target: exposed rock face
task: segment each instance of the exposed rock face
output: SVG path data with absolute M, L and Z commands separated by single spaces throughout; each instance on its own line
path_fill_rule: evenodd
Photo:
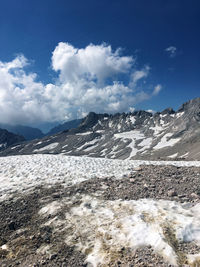
M 4 129 L 0 129 L 0 151 L 2 151 L 9 147 L 10 146 L 17 143 L 21 142 L 25 140 L 24 137 L 11 133 Z
M 97 114 L 93 112 L 89 113 L 88 115 L 77 128 L 68 130 L 52 136 L 46 137 L 40 140 L 35 140 L 27 144 L 12 150 L 8 149 L 1 155 L 40 153 L 62 153 L 68 155 L 83 155 L 95 157 L 102 157 L 124 159 L 200 159 L 200 98 L 196 98 L 182 105 L 180 109 L 176 112 L 170 108 L 165 109 L 162 113 L 158 112 L 154 114 L 144 111 L 138 111 L 126 114 L 126 113 L 112 115 L 106 114 Z

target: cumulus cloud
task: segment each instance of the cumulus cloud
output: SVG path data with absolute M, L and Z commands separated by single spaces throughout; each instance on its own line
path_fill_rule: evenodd
M 30 73 L 26 71 L 26 66 L 30 63 L 23 55 L 19 55 L 11 62 L 0 62 L 0 111 L 1 115 L 0 122 L 16 124 L 18 123 L 29 124 L 38 124 L 42 122 L 62 121 L 84 116 L 86 114 L 91 111 L 112 113 L 117 112 L 128 111 L 137 103 L 145 100 L 160 92 L 161 86 L 157 85 L 152 91 L 152 93 L 147 93 L 144 88 L 136 86 L 142 81 L 146 81 L 150 72 L 150 67 L 146 66 L 140 70 L 136 69 L 135 59 L 131 56 L 123 56 L 121 49 L 113 51 L 110 45 L 105 44 L 97 45 L 90 44 L 84 48 L 78 49 L 68 43 L 60 42 L 52 53 L 52 68 L 59 76 L 54 83 L 45 84 L 38 81 L 37 73 Z
M 177 52 L 177 48 L 174 46 L 170 46 L 164 50 L 169 54 L 170 58 L 174 58 L 176 56 Z

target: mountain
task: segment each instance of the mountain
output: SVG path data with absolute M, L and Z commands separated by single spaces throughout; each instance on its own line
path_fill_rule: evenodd
M 114 115 L 90 113 L 85 117 L 77 128 L 64 131 L 48 137 L 30 142 L 26 146 L 23 144 L 15 149 L 9 149 L 1 153 L 2 155 L 47 153 L 80 156 L 102 157 L 120 159 L 182 159 L 193 160 L 200 159 L 200 98 L 196 98 L 185 103 L 176 112 L 172 108 L 168 108 L 163 111 L 154 114 L 144 111 L 136 111 L 132 113 L 119 113 Z
M 18 135 L 24 136 L 23 137 L 27 140 L 31 140 L 44 137 L 44 135 L 40 129 L 27 126 L 19 125 L 18 125 L 0 124 L 0 128 L 6 129 L 7 130 Z
M 51 135 L 55 134 L 59 132 L 61 132 L 65 130 L 68 130 L 73 128 L 77 128 L 80 124 L 82 121 L 82 119 L 77 119 L 75 120 L 71 120 L 73 121 L 66 122 L 55 127 L 50 130 L 47 134 L 48 136 Z
M 0 151 L 1 151 L 7 148 L 12 145 L 26 140 L 23 138 L 25 137 L 11 133 L 4 129 L 0 129 Z

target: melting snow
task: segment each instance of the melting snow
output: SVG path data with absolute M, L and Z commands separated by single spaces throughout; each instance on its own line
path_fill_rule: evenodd
M 193 206 L 190 204 L 182 204 L 172 201 L 145 199 L 124 201 L 120 200 L 108 201 L 98 199 L 87 195 L 82 197 L 82 203 L 71 209 L 70 213 L 65 213 L 65 220 L 59 220 L 57 216 L 47 221 L 46 225 L 50 225 L 54 227 L 56 232 L 62 229 L 72 229 L 63 236 L 68 246 L 75 244 L 78 250 L 87 255 L 86 261 L 96 267 L 102 264 L 109 267 L 114 255 L 120 258 L 120 251 L 124 248 L 136 249 L 142 246 L 152 246 L 155 252 L 163 256 L 166 261 L 174 265 L 178 264 L 180 255 L 176 254 L 173 245 L 170 241 L 169 235 L 176 238 L 178 242 L 190 242 L 194 241 L 198 245 L 200 245 L 200 204 Z M 57 207 L 59 211 L 64 203 L 60 203 L 60 208 L 54 201 L 41 209 L 40 213 L 47 217 Z M 195 261 L 196 258 L 193 254 L 193 259 L 188 255 L 190 262 Z M 65 200 L 67 204 L 71 200 Z
M 101 263 L 108 267 L 113 256 L 117 254 L 123 248 L 128 248 L 135 249 L 141 246 L 151 245 L 157 253 L 162 255 L 170 264 L 178 264 L 179 257 L 174 250 L 172 245 L 165 235 L 166 231 L 170 232 L 174 238 L 174 235 L 178 242 L 196 242 L 200 247 L 200 204 L 194 205 L 177 203 L 172 201 L 145 199 L 125 201 L 121 200 L 108 201 L 89 196 L 83 196 L 81 200 L 81 205 L 77 204 L 67 213 L 64 208 L 67 204 L 76 199 L 76 194 L 73 198 L 57 200 L 44 205 L 39 212 L 39 216 L 45 216 L 48 225 L 52 225 L 55 231 L 61 231 L 65 242 L 70 246 L 76 244 L 78 250 L 87 255 L 87 262 L 92 264 L 94 267 Z M 66 186 L 81 182 L 87 179 L 111 177 L 122 178 L 132 172 L 135 167 L 144 164 L 184 166 L 196 166 L 200 167 L 200 161 L 187 162 L 183 161 L 165 161 L 117 160 L 83 157 L 74 157 L 59 155 L 27 155 L 23 156 L 0 157 L 0 201 L 18 192 L 24 192 L 40 185 L 52 185 L 59 182 Z M 200 255 L 186 255 L 191 263 L 195 261 Z M 62 211 L 65 219 L 60 220 L 57 214 Z M 64 235 L 64 229 L 72 229 Z

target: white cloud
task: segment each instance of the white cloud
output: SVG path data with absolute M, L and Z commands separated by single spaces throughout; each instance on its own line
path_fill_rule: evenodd
M 146 67 L 141 70 L 136 70 L 132 73 L 131 78 L 130 86 L 131 84 L 131 86 L 135 86 L 139 80 L 143 79 L 147 77 L 148 77 L 150 69 L 150 67 L 148 66 L 144 66 Z
M 164 50 L 169 54 L 169 55 L 172 59 L 173 58 L 176 56 L 177 52 L 177 48 L 174 46 L 170 46 Z
M 156 85 L 154 88 L 153 95 L 156 95 L 161 91 L 162 87 L 160 84 Z
M 16 124 L 18 123 L 29 124 L 37 124 L 47 121 L 61 121 L 80 117 L 91 111 L 112 113 L 117 112 L 127 111 L 137 103 L 145 100 L 158 93 L 162 89 L 160 85 L 156 86 L 152 93 L 148 93 L 143 89 L 137 89 L 138 82 L 147 80 L 151 68 L 147 66 L 140 70 L 135 70 L 135 59 L 131 56 L 123 56 L 120 49 L 113 51 L 110 45 L 105 44 L 97 45 L 91 44 L 84 48 L 78 49 L 67 43 L 59 43 L 52 54 L 52 66 L 53 70 L 59 73 L 59 77 L 54 84 L 46 84 L 39 82 L 36 73 L 28 73 L 25 66 L 30 63 L 23 55 L 19 55 L 11 62 L 0 62 L 0 122 Z

